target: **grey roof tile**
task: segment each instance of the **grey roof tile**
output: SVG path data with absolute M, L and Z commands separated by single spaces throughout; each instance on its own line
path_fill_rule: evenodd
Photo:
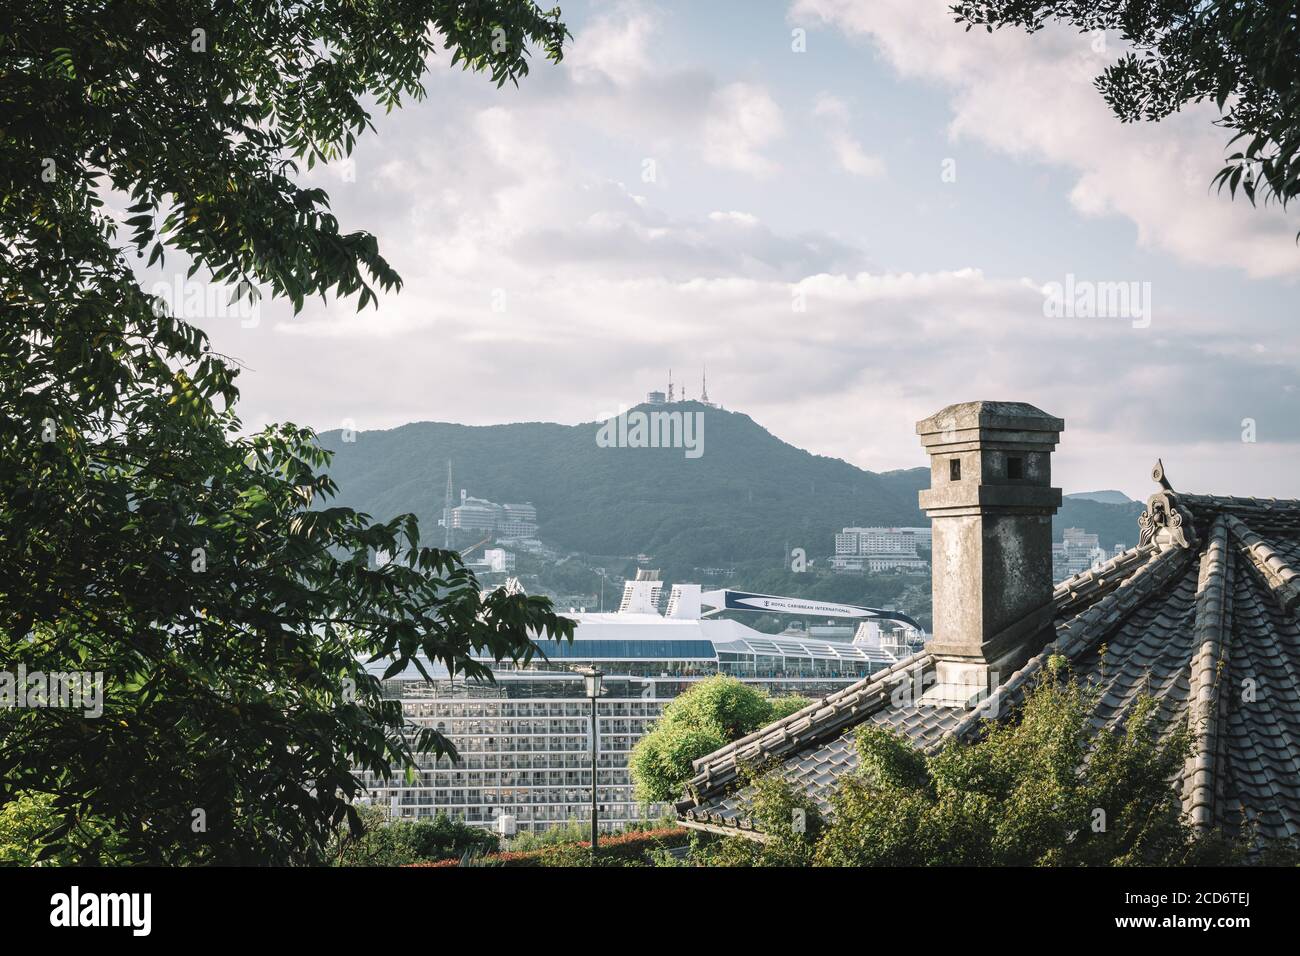
M 1300 505 L 1296 501 L 1175 494 L 1177 504 L 1191 517 L 1187 548 L 1145 543 L 1055 587 L 1055 631 L 1044 636 L 1044 648 L 996 690 L 997 714 L 1009 713 L 1053 653 L 1069 657 L 1076 673 L 1101 689 L 1091 723 L 1099 729 L 1123 722 L 1142 692 L 1157 697 L 1166 726 L 1188 725 L 1193 733 L 1193 751 L 1179 781 L 1185 808 L 1198 828 L 1221 824 L 1234 831 L 1250 822 L 1262 837 L 1300 837 Z M 896 692 L 900 681 L 928 679 L 935 662 L 924 652 L 698 761 L 689 797 L 677 806 L 682 820 L 750 832 L 748 792 L 740 783 L 737 766 L 748 761 L 777 762 L 783 774 L 807 791 L 826 812 L 839 778 L 857 770 L 856 732 L 866 722 L 897 731 L 931 752 L 953 737 L 971 737 L 983 724 L 982 713 L 959 708 L 917 706 L 913 695 Z

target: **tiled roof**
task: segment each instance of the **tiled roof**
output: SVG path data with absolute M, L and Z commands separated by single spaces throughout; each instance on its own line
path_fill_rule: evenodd
M 788 779 L 806 790 L 826 812 L 838 777 L 856 770 L 855 732 L 866 721 L 891 727 L 931 752 L 951 738 L 971 738 L 989 714 L 1008 715 L 1053 654 L 1069 658 L 1074 673 L 1101 690 L 1091 721 L 1098 729 L 1122 723 L 1143 691 L 1157 698 L 1165 727 L 1191 726 L 1194 748 L 1178 784 L 1193 827 L 1225 826 L 1232 833 L 1251 820 L 1262 839 L 1300 837 L 1300 522 L 1300 502 L 1178 494 L 1169 489 L 1165 491 L 1153 496 L 1141 520 L 1143 543 L 1055 587 L 1055 617 L 1039 638 L 1042 647 L 977 709 L 929 705 L 911 690 L 933 680 L 934 659 L 924 651 L 701 759 L 677 813 L 684 824 L 752 834 L 747 790 L 739 785 L 737 764 L 778 765 Z

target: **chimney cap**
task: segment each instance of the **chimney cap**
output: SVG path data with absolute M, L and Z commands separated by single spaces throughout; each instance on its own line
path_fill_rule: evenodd
M 1040 431 L 1059 432 L 1064 430 L 1064 420 L 1047 414 L 1036 407 L 1023 402 L 972 401 L 950 405 L 916 424 L 916 430 L 919 435 L 933 434 L 960 430 L 984 428 L 1012 429 L 1018 431 Z

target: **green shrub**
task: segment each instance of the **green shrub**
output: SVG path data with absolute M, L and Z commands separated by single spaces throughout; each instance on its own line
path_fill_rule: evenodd
M 506 848 L 510 852 L 527 852 L 560 845 L 590 841 L 590 825 L 571 816 L 564 825 L 550 828 L 539 833 L 524 831 L 510 839 Z
M 450 857 L 459 857 L 467 853 L 478 855 L 494 853 L 499 849 L 499 839 L 495 834 L 485 829 L 469 825 L 440 813 L 432 820 L 388 820 L 385 810 L 375 807 L 360 807 L 359 812 L 365 829 L 360 835 L 341 834 L 332 841 L 328 850 L 331 863 L 337 866 L 398 866 Z
M 837 865 L 1081 865 L 1182 863 L 1192 848 L 1193 838 L 1182 817 L 1180 798 L 1169 782 L 1177 776 L 1190 750 L 1190 736 L 1183 727 L 1162 735 L 1158 703 L 1150 696 L 1140 696 L 1120 729 L 1096 731 L 1089 720 L 1101 691 L 1059 674 L 1064 661 L 1054 661 L 1051 674 L 1033 687 L 1018 714 L 1006 722 L 988 722 L 984 736 L 974 743 L 949 742 L 938 754 L 924 755 L 890 732 L 870 725 L 858 731 L 859 772 L 845 779 L 833 798 L 834 820 L 817 847 L 817 861 Z
M 665 855 L 669 848 L 685 846 L 690 837 L 690 832 L 677 826 L 662 826 L 652 829 L 640 829 L 601 836 L 594 859 L 588 843 L 569 842 L 539 847 L 524 851 L 514 849 L 474 859 L 470 864 L 476 866 L 527 867 L 647 866 Z M 465 865 L 458 857 L 432 862 L 416 863 L 415 866 L 444 868 Z
M 50 794 L 22 793 L 0 807 L 0 865 L 29 866 L 45 863 L 53 865 L 110 865 L 116 862 L 117 840 L 112 830 L 102 820 L 80 817 L 74 819 L 60 815 L 55 809 L 55 798 Z M 61 835 L 56 835 L 59 828 L 66 824 L 69 829 Z
M 771 699 L 761 691 L 731 676 L 715 675 L 698 683 L 667 705 L 661 718 L 635 746 L 629 760 L 629 767 L 638 799 L 645 804 L 677 800 L 692 775 L 692 762 L 737 739 L 809 704 L 810 700 L 797 696 Z

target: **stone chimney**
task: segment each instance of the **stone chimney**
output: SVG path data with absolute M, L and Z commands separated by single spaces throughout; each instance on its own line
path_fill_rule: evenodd
M 936 683 L 922 698 L 936 704 L 969 705 L 1005 680 L 1045 643 L 1052 615 L 1052 517 L 1061 503 L 1061 489 L 1051 487 L 1050 457 L 1065 423 L 1025 403 L 977 401 L 953 405 L 916 424 L 917 431 L 931 458 L 931 487 L 918 493 L 920 506 L 932 520 L 933 635 L 926 648 L 937 658 Z

